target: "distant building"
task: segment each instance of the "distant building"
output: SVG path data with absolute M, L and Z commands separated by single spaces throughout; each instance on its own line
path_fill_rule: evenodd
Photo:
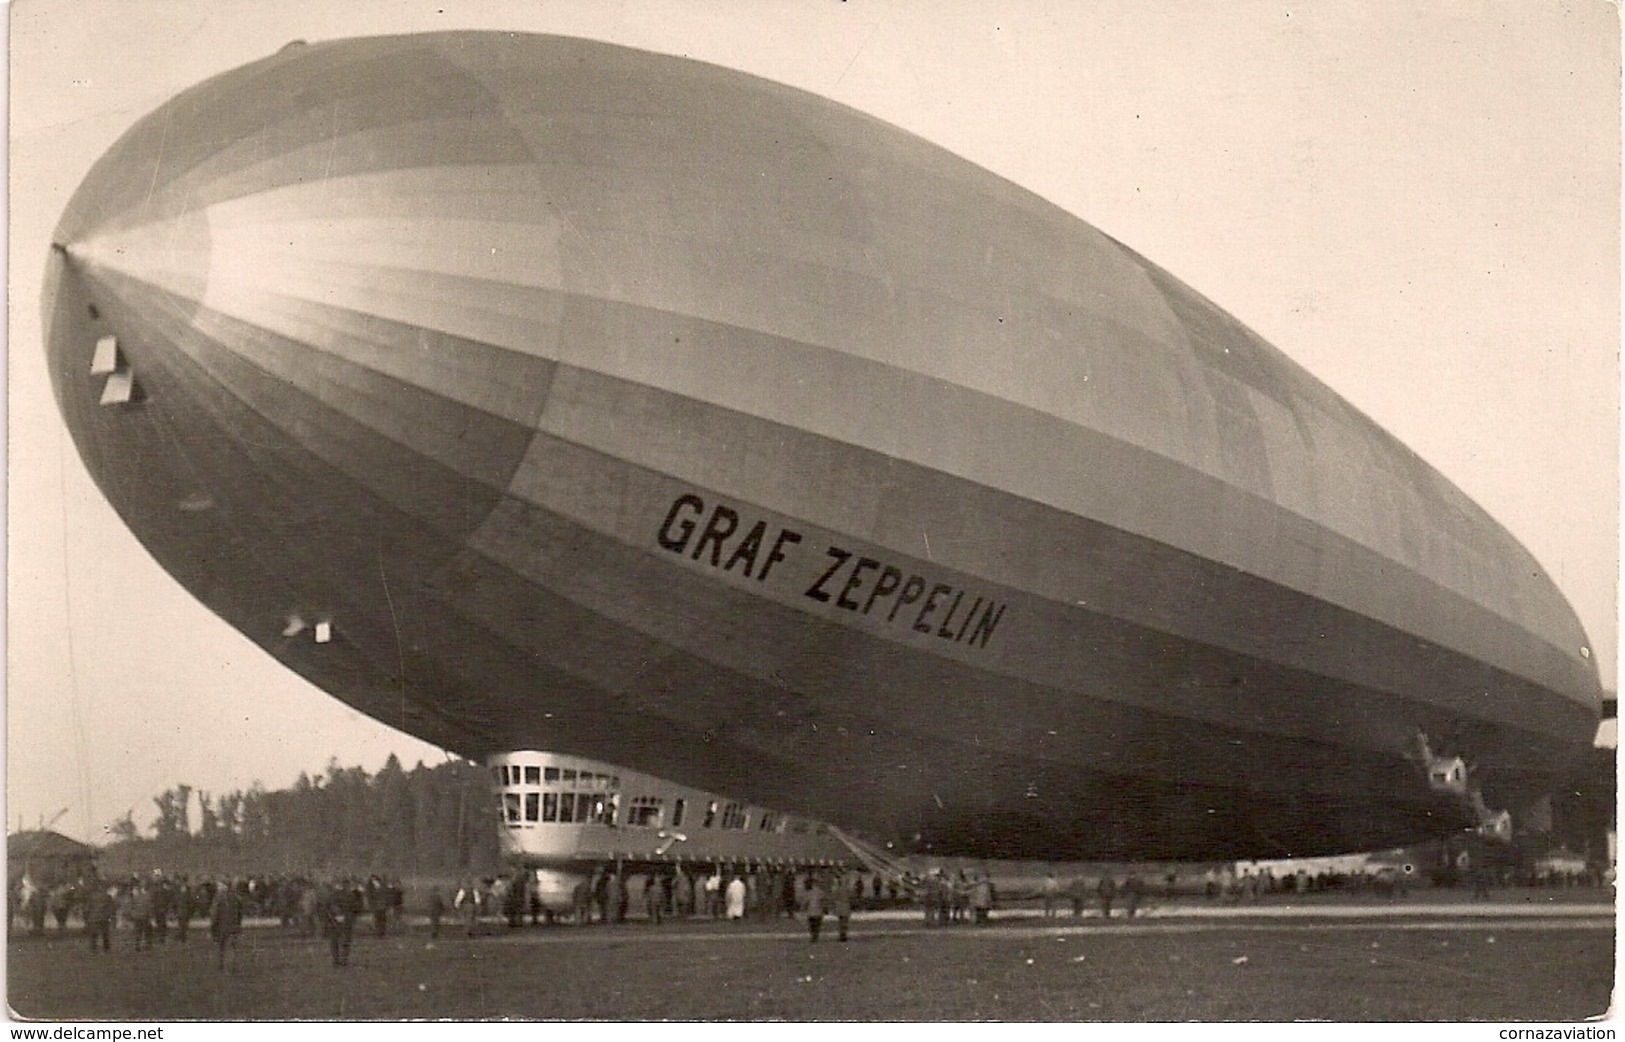
M 8 881 L 8 892 L 14 891 L 26 874 L 38 885 L 47 886 L 72 881 L 94 870 L 97 853 L 95 848 L 53 831 L 45 830 L 31 830 L 8 835 L 6 849 Z

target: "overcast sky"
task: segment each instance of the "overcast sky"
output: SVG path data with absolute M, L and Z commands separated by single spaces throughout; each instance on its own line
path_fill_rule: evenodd
M 54 819 L 67 834 L 93 839 L 129 808 L 143 826 L 154 816 L 151 796 L 180 781 L 211 791 L 285 784 L 334 757 L 375 770 L 392 750 L 409 766 L 444 754 L 363 718 L 296 678 L 197 604 L 156 566 L 115 517 L 80 465 L 50 393 L 40 340 L 40 285 L 52 227 L 90 165 L 137 119 L 195 81 L 265 56 L 291 40 L 472 27 L 560 32 L 702 59 L 813 91 L 913 131 L 1048 198 L 1153 259 L 1254 328 L 1438 467 L 1528 546 L 1577 609 L 1610 687 L 1615 686 L 1618 519 L 1619 35 L 1615 6 L 1596 0 L 1455 4 L 1400 2 L 985 2 L 497 3 L 25 0 L 11 7 L 11 164 L 9 400 L 8 827 Z

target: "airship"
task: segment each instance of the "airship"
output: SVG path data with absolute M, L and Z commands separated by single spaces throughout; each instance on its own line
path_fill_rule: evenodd
M 182 92 L 131 127 L 91 169 L 56 227 L 43 303 L 53 393 L 90 475 L 147 551 L 193 596 L 290 669 L 366 715 L 474 759 L 545 749 L 828 822 L 896 849 L 989 856 L 1196 859 L 1291 856 L 1381 848 L 1510 820 L 1539 828 L 1546 795 L 1596 731 L 1601 689 L 1579 620 L 1538 563 L 1507 531 L 1429 465 L 1270 344 L 1153 262 L 1057 206 L 908 132 L 818 96 L 722 67 L 577 38 L 454 31 L 298 44 Z

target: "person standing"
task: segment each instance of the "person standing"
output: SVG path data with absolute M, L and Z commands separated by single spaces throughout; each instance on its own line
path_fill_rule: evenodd
M 183 873 L 176 882 L 174 894 L 174 905 L 176 917 L 177 938 L 178 942 L 184 944 L 187 939 L 191 920 L 198 910 L 195 906 L 196 897 L 188 876 Z
M 454 898 L 454 905 L 463 919 L 466 937 L 473 937 L 476 933 L 478 922 L 480 895 L 472 880 L 466 878 Z
M 664 899 L 658 873 L 651 871 L 646 875 L 643 890 L 644 903 L 646 915 L 650 922 L 655 925 L 660 925 L 663 918 Z
M 16 901 L 12 906 L 22 910 L 28 923 L 29 936 L 38 937 L 43 936 L 47 912 L 47 902 L 45 888 L 37 883 L 29 872 L 25 872 L 22 877 Z
M 300 937 L 313 937 L 322 931 L 321 915 L 322 891 L 320 884 L 308 880 L 299 896 L 298 910 Z
M 1470 862 L 1470 870 L 1473 886 L 1473 897 L 1474 901 L 1490 899 L 1490 869 L 1481 853 Z
M 155 870 L 150 886 L 152 895 L 154 934 L 157 944 L 167 944 L 168 921 L 173 902 L 173 888 L 170 880 L 165 877 L 160 870 Z
M 111 930 L 116 911 L 116 901 L 110 889 L 98 879 L 92 879 L 87 884 L 87 893 L 83 913 L 85 925 L 92 951 L 96 951 L 99 943 L 102 952 L 109 952 L 111 948 Z
M 830 898 L 829 911 L 837 920 L 838 932 L 838 941 L 847 942 L 853 902 L 853 888 L 849 886 L 844 876 L 837 876 Z
M 673 877 L 673 896 L 674 914 L 680 919 L 692 918 L 695 909 L 694 894 L 694 880 L 679 864 L 675 869 Z
M 1056 907 L 1060 892 L 1060 883 L 1055 873 L 1052 869 L 1046 876 L 1042 884 L 1042 890 L 1044 914 L 1045 919 L 1055 918 L 1057 913 Z
M 771 909 L 766 907 L 762 884 L 761 874 L 760 870 L 751 870 L 744 877 L 746 885 L 746 908 L 753 915 L 760 918 L 771 918 Z
M 951 922 L 963 922 L 967 920 L 970 906 L 970 896 L 971 884 L 966 875 L 964 870 L 960 869 L 952 882 L 952 903 Z
M 1073 918 L 1082 918 L 1087 902 L 1087 883 L 1085 877 L 1079 876 L 1072 879 L 1067 888 L 1068 893 L 1071 904 Z
M 723 884 L 721 870 L 719 866 L 714 872 L 706 877 L 703 884 L 703 891 L 705 903 L 705 913 L 714 919 L 722 916 L 723 904 Z
M 598 911 L 598 921 L 602 924 L 606 924 L 610 921 L 609 900 L 609 873 L 603 869 L 595 870 L 592 891 L 593 902 Z
M 74 906 L 78 889 L 74 884 L 61 883 L 51 888 L 48 901 L 50 910 L 58 925 L 58 934 L 66 933 L 69 916 Z
M 779 890 L 780 910 L 785 917 L 794 918 L 797 904 L 795 873 L 787 870 L 782 874 Z
M 591 921 L 593 902 L 593 882 L 591 877 L 580 877 L 572 888 L 572 921 L 577 926 L 588 925 Z
M 983 871 L 970 885 L 969 901 L 973 922 L 977 925 L 984 925 L 988 923 L 993 901 L 992 884 L 988 875 Z
M 938 903 L 937 914 L 939 925 L 949 925 L 954 921 L 960 896 L 956 888 L 954 879 L 945 871 L 939 875 L 937 894 Z
M 127 915 L 133 927 L 135 951 L 150 950 L 153 943 L 152 900 L 151 891 L 146 883 L 137 881 L 130 892 L 127 907 Z
M 743 921 L 745 915 L 747 887 L 742 877 L 736 873 L 727 885 L 725 897 L 726 901 L 726 915 L 728 919 L 736 921 Z
M 353 940 L 355 923 L 362 909 L 363 901 L 361 890 L 348 879 L 332 886 L 323 903 L 324 928 L 329 940 L 333 966 L 347 966 Z
M 365 892 L 366 907 L 372 917 L 375 937 L 382 940 L 386 935 L 388 917 L 391 905 L 389 892 L 383 880 L 376 873 L 367 880 Z
M 1124 883 L 1125 913 L 1127 918 L 1133 919 L 1136 915 L 1143 891 L 1143 884 L 1138 874 L 1131 872 Z
M 1102 877 L 1097 885 L 1097 894 L 1103 918 L 1110 919 L 1113 901 L 1117 891 L 1116 881 L 1108 870 Z
M 234 965 L 236 937 L 241 933 L 243 922 L 243 901 L 235 886 L 228 881 L 222 881 L 217 888 L 216 895 L 210 911 L 210 934 L 218 949 L 217 968 L 224 970 L 226 965 L 226 953 L 228 948 L 232 948 Z
M 819 938 L 822 921 L 827 910 L 828 898 L 821 878 L 814 877 L 809 879 L 802 898 L 803 909 L 809 932 L 810 943 L 816 943 Z
M 441 922 L 446 909 L 445 902 L 437 886 L 431 886 L 427 899 L 427 909 L 431 930 L 431 939 L 439 939 Z
M 516 871 L 506 880 L 507 886 L 504 894 L 502 910 L 509 929 L 516 929 L 522 926 L 527 902 L 526 885 L 526 878 L 524 873 Z

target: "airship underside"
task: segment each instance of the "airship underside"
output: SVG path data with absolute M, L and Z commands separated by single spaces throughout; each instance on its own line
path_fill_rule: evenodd
M 493 33 L 448 33 L 298 46 L 185 91 L 131 129 L 92 170 L 59 225 L 45 303 L 55 393 L 91 474 L 138 538 L 202 602 L 298 673 L 370 716 L 470 756 L 531 747 L 588 756 L 933 850 L 1018 856 L 1272 857 L 1386 846 L 1475 824 L 1475 801 L 1428 784 L 1429 762 L 1459 756 L 1489 807 L 1533 806 L 1594 730 L 1601 691 L 1577 619 L 1527 551 L 1445 479 L 1260 338 L 1150 262 L 1058 208 L 913 136 L 820 98 L 712 66 L 584 41 Z

